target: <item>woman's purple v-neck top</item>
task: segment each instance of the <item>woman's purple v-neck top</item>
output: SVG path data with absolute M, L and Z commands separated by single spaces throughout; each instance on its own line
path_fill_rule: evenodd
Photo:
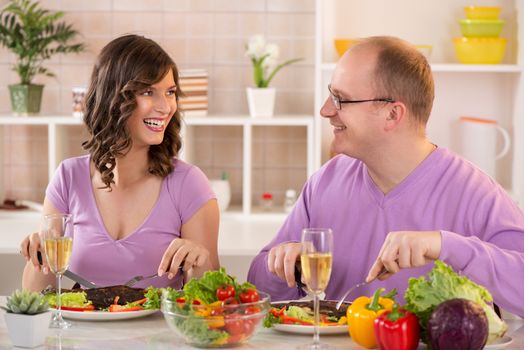
M 119 285 L 138 275 L 150 275 L 156 273 L 162 257 L 170 242 L 181 235 L 181 227 L 210 199 L 216 198 L 204 173 L 197 167 L 178 160 L 174 160 L 174 170 L 163 180 L 161 190 L 155 205 L 142 223 L 123 239 L 115 240 L 108 234 L 95 201 L 90 175 L 90 155 L 66 159 L 60 164 L 46 190 L 46 196 L 59 212 L 72 214 L 75 228 L 73 250 L 70 266 L 70 270 L 101 286 Z M 157 287 L 171 286 L 175 288 L 181 286 L 181 275 L 179 274 L 172 280 L 167 280 L 167 274 L 162 277 L 136 284 L 135 287 L 146 287 L 150 285 Z

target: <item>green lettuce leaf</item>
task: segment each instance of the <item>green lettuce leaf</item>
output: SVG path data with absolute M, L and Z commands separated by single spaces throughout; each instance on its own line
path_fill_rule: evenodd
M 406 301 L 406 309 L 416 314 L 419 319 L 422 330 L 422 341 L 427 342 L 426 328 L 427 322 L 431 314 L 436 307 L 444 301 L 455 298 L 461 298 L 470 300 L 479 304 L 485 310 L 489 324 L 489 332 L 488 343 L 503 336 L 507 329 L 507 324 L 499 318 L 490 304 L 493 300 L 491 294 L 483 287 L 473 282 L 464 276 L 461 276 L 454 272 L 452 268 L 441 261 L 437 260 L 429 274 L 427 280 L 424 276 L 409 279 L 409 285 L 405 293 L 404 297 Z
M 152 286 L 151 286 L 146 289 L 145 298 L 146 296 L 147 300 L 143 305 L 144 309 L 160 309 L 161 303 L 160 299 L 162 292 L 163 289 L 168 290 L 168 291 L 173 289 L 169 287 L 165 288 L 156 288 Z
M 84 308 L 90 305 L 92 302 L 87 300 L 87 294 L 84 292 L 67 292 L 65 293 L 61 293 L 61 305 L 65 307 L 73 307 Z M 56 306 L 56 293 L 49 293 L 45 295 L 44 294 L 44 298 L 52 308 Z
M 191 300 L 198 299 L 204 303 L 209 304 L 217 300 L 216 295 L 216 290 L 223 285 L 233 285 L 237 291 L 240 286 L 236 281 L 237 280 L 226 273 L 224 268 L 221 268 L 217 271 L 207 271 L 200 279 L 191 279 L 183 288 L 184 295 L 187 300 Z

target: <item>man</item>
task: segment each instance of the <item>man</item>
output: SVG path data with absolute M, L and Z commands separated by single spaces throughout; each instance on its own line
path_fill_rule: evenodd
M 333 150 L 340 154 L 328 162 L 308 180 L 295 207 L 276 236 L 253 261 L 247 279 L 270 294 L 274 300 L 299 298 L 303 295 L 295 287 L 294 269 L 300 254 L 300 233 L 304 227 L 330 227 L 334 233 L 333 268 L 326 294 L 326 299 L 339 299 L 349 287 L 365 280 L 371 282 L 350 294 L 346 299 L 351 300 L 360 295 L 370 295 L 377 287 L 396 288 L 403 295 L 410 277 L 428 273 L 435 259 L 441 259 L 472 280 L 486 287 L 492 293 L 496 303 L 511 312 L 524 316 L 523 290 L 524 282 L 524 214 L 497 183 L 473 165 L 448 150 L 436 146 L 426 138 L 425 131 L 434 98 L 434 85 L 430 67 L 425 58 L 407 42 L 391 37 L 372 37 L 349 49 L 338 62 L 329 87 L 330 95 L 322 107 L 321 115 L 330 120 L 334 133 Z M 376 278 L 384 268 L 388 271 L 379 282 Z

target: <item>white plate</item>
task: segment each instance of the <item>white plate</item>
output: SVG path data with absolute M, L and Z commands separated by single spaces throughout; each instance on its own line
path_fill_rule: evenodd
M 314 330 L 314 326 L 304 325 L 280 324 L 274 324 L 272 328 L 278 331 L 290 333 L 301 334 L 313 334 Z M 319 327 L 319 332 L 321 335 L 334 334 L 348 334 L 348 325 L 342 325 L 338 326 L 323 326 Z
M 69 319 L 83 321 L 111 321 L 144 317 L 150 315 L 160 310 L 147 310 L 133 311 L 117 312 L 95 311 L 76 311 L 62 310 L 62 317 Z
M 283 332 L 299 334 L 314 334 L 314 326 L 307 325 L 285 324 L 273 324 L 272 329 Z M 327 335 L 328 334 L 348 334 L 348 325 L 342 325 L 338 326 L 323 326 L 319 327 L 319 333 Z M 291 300 L 272 302 L 271 305 L 286 304 L 292 302 L 296 302 L 309 301 L 301 299 L 302 300 Z
M 498 339 L 495 343 L 489 344 L 484 347 L 485 350 L 491 350 L 502 349 L 507 346 L 511 343 L 513 339 L 511 337 L 507 336 L 503 336 L 502 338 Z

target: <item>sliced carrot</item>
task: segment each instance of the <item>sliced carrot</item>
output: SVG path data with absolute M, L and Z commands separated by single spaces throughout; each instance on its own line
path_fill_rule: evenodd
M 116 304 L 112 304 L 109 308 L 109 312 L 118 312 L 137 311 L 143 310 L 145 309 L 141 306 L 136 306 L 128 307 Z

